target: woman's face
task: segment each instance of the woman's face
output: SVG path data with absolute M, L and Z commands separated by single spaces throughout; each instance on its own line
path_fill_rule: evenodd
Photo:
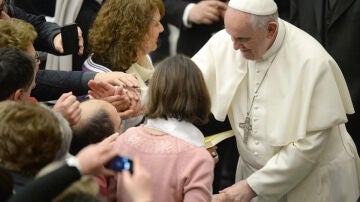
M 157 43 L 159 35 L 164 30 L 163 26 L 160 21 L 161 17 L 159 11 L 157 10 L 152 18 L 149 27 L 150 25 L 149 31 L 146 36 L 145 39 L 144 53 L 147 54 L 148 54 L 153 51 L 156 50 L 157 46 Z

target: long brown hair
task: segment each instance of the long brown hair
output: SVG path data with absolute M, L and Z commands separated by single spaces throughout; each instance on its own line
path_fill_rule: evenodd
M 194 62 L 188 57 L 181 55 L 178 55 L 169 57 L 158 64 L 152 77 L 149 84 L 148 99 L 146 116 L 150 118 L 175 118 L 179 120 L 184 120 L 196 124 L 202 124 L 207 123 L 210 112 L 211 103 L 209 93 L 205 83 L 204 79 L 200 70 Z

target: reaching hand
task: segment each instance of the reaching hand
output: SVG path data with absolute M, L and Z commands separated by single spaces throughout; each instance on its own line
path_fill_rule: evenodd
M 213 198 L 220 199 L 217 201 L 231 201 L 248 202 L 254 197 L 258 195 L 252 190 L 252 189 L 249 185 L 246 180 L 241 180 L 233 185 L 219 192 L 220 193 L 216 196 L 215 194 Z
M 94 78 L 95 81 L 101 81 L 110 83 L 111 85 L 118 86 L 125 86 L 138 88 L 140 85 L 137 79 L 136 78 L 136 74 L 133 73 L 131 74 L 120 72 L 105 72 L 101 73 L 97 73 L 95 77 Z
M 91 89 L 88 93 L 94 98 L 104 100 L 111 103 L 115 107 L 119 113 L 119 116 L 123 119 L 125 119 L 136 116 L 140 114 L 144 113 L 144 108 L 141 107 L 140 93 L 138 88 L 133 88 L 125 86 L 126 87 L 120 86 L 113 86 L 108 83 L 100 81 L 95 81 L 91 80 L 88 84 Z
M 189 13 L 188 19 L 190 23 L 201 24 L 211 24 L 218 21 L 222 18 L 223 13 L 226 8 L 226 3 L 216 0 L 208 0 L 204 1 L 201 1 L 198 3 L 192 8 L 191 9 Z
M 61 95 L 61 96 L 57 101 L 53 108 L 53 112 L 54 111 L 61 113 L 64 118 L 68 121 L 70 125 L 75 125 L 80 119 L 81 118 L 81 114 L 80 103 L 74 95 L 72 95 L 72 92 L 68 92 L 70 93 L 65 93 Z
M 90 145 L 81 150 L 76 156 L 80 165 L 81 171 L 83 174 L 100 175 L 111 176 L 115 176 L 117 172 L 105 168 L 104 165 L 117 155 L 118 155 L 118 151 L 113 148 L 116 139 L 120 134 L 116 133 L 104 139 L 101 143 Z
M 113 86 L 108 83 L 100 81 L 99 82 L 91 80 L 88 84 L 91 89 L 93 89 L 88 92 L 93 98 L 98 99 L 100 99 L 106 101 L 110 103 L 116 108 L 118 112 L 121 112 L 129 109 L 131 105 L 131 98 L 126 94 L 124 89 L 120 86 Z
M 132 175 L 127 170 L 123 170 L 122 173 L 123 178 L 123 182 L 125 189 L 131 197 L 133 202 L 137 202 L 152 201 L 153 197 L 151 177 L 149 173 L 142 167 L 138 158 L 134 158 L 133 164 L 134 166 L 134 171 Z
M 60 33 L 55 36 L 53 41 L 55 49 L 60 53 L 64 53 L 64 51 L 63 46 L 61 33 Z M 77 26 L 78 32 L 78 42 L 79 48 L 78 55 L 82 55 L 84 50 L 84 40 L 82 35 L 82 31 L 79 26 L 78 28 Z

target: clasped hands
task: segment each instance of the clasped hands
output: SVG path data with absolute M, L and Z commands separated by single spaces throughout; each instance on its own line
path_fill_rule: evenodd
M 97 99 L 101 99 L 106 101 L 112 104 L 117 110 L 121 118 L 125 119 L 136 116 L 145 112 L 145 108 L 141 106 L 140 93 L 140 86 L 136 79 L 136 76 L 133 74 L 129 74 L 123 73 L 122 77 L 115 79 L 106 81 L 98 79 L 88 81 L 88 84 L 91 89 L 88 92 L 91 97 Z

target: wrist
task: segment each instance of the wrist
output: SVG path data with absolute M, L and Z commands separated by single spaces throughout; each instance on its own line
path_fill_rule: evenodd
M 183 25 L 188 28 L 191 28 L 192 27 L 192 23 L 190 17 L 190 13 L 191 9 L 196 5 L 193 3 L 189 3 L 191 4 L 188 4 L 184 10 L 183 16 L 182 21 L 183 19 Z
M 83 174 L 82 169 L 78 160 L 75 156 L 72 156 L 66 159 L 66 163 L 69 167 L 73 167 L 77 168 L 77 169 L 81 175 Z

